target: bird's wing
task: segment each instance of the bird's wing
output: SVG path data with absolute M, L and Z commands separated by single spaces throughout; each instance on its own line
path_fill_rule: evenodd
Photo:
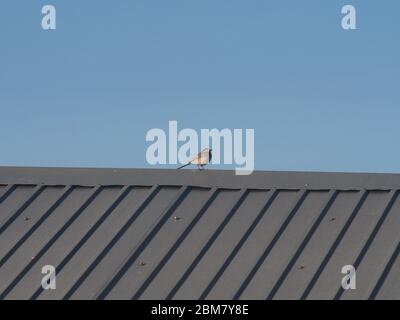
M 202 153 L 203 152 L 199 152 L 189 163 L 193 164 L 197 164 L 197 162 L 199 162 L 200 157 L 201 159 Z

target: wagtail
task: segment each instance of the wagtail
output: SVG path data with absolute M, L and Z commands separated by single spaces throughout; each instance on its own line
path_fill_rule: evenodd
M 199 170 L 205 169 L 204 168 L 204 166 L 208 164 L 211 161 L 212 157 L 212 149 L 206 148 L 205 148 L 192 159 L 191 161 L 184 165 L 178 168 L 179 169 L 183 168 L 191 164 L 196 165 L 198 166 Z

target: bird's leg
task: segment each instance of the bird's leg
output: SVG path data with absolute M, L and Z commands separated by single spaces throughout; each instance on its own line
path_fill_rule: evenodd
M 198 168 L 201 172 L 203 170 L 203 166 L 200 164 L 199 163 Z

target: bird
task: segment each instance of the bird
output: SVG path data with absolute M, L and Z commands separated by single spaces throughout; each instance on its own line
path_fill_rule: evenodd
M 181 169 L 191 164 L 196 165 L 197 165 L 199 170 L 203 170 L 205 165 L 206 165 L 211 161 L 212 157 L 212 149 L 206 148 L 205 148 L 194 157 L 191 161 L 184 165 L 176 169 Z

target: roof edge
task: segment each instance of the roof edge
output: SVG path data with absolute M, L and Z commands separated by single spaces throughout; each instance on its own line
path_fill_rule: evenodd
M 55 167 L 0 167 L 0 184 L 6 185 L 10 184 L 33 185 L 39 184 L 50 185 L 78 185 L 82 186 L 113 185 L 135 185 L 148 186 L 157 185 L 180 186 L 185 185 L 199 187 L 217 187 L 231 189 L 247 188 L 252 189 L 307 189 L 326 190 L 330 189 L 345 190 L 379 190 L 400 189 L 400 174 L 376 173 L 351 173 L 317 172 L 273 171 L 256 171 L 247 176 L 237 176 L 233 170 L 193 170 L 187 169 L 183 170 L 171 169 L 136 169 L 114 168 L 77 168 Z

